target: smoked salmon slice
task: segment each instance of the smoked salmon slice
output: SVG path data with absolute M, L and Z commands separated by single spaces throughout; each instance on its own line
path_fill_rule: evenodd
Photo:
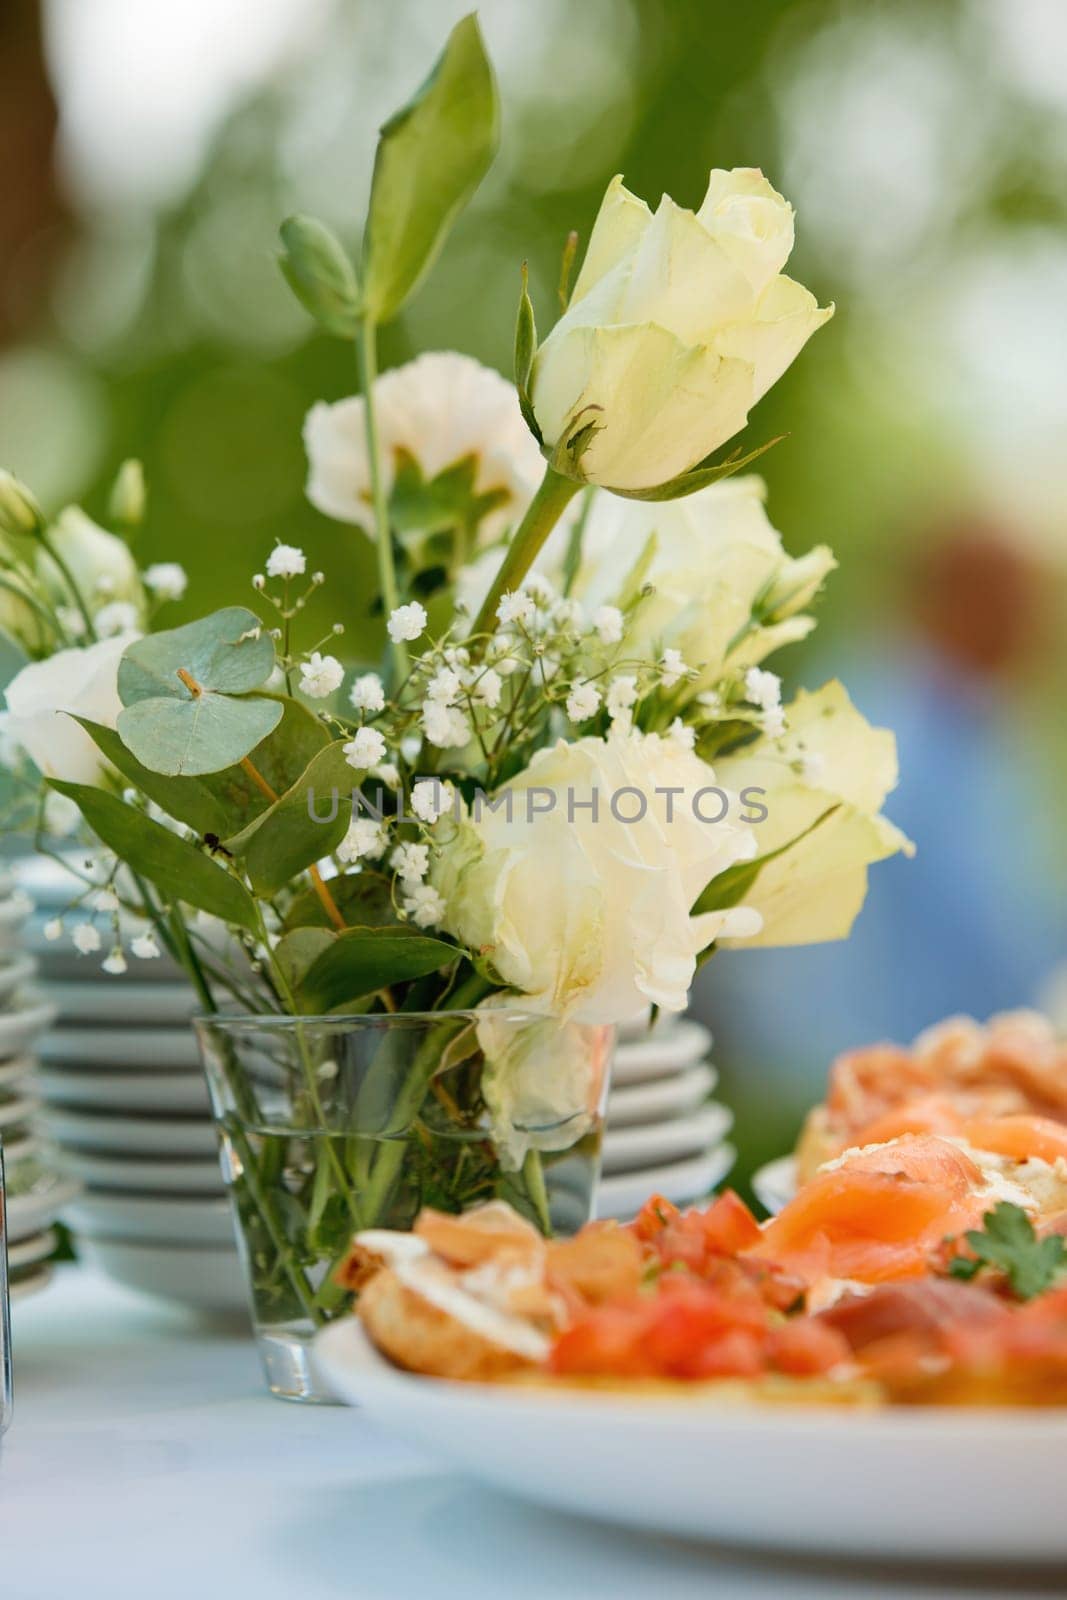
M 963 1123 L 962 1134 L 971 1147 L 1021 1161 L 1036 1157 L 1053 1165 L 1060 1158 L 1067 1160 L 1067 1125 L 1048 1118 L 1021 1114 L 992 1118 L 973 1118 Z

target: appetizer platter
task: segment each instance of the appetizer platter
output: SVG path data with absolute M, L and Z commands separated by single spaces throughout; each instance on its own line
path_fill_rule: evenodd
M 1067 1051 L 1043 1020 L 1027 1012 L 979 1024 L 955 1019 L 890 1058 L 886 1045 L 835 1062 L 826 1104 L 809 1117 L 797 1152 L 795 1193 L 763 1224 L 732 1190 L 686 1212 L 654 1194 L 631 1223 L 593 1222 L 571 1239 L 548 1240 L 500 1201 L 453 1216 L 425 1209 L 410 1234 L 372 1230 L 356 1236 L 341 1273 L 357 1313 L 320 1334 L 316 1357 L 338 1395 L 492 1484 L 571 1511 L 688 1536 L 797 1549 L 953 1559 L 1053 1560 L 1067 1555 L 1059 1492 L 1067 1446 Z

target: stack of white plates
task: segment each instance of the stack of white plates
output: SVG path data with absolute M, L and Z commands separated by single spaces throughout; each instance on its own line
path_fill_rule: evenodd
M 77 889 L 70 876 L 51 863 L 35 860 L 20 870 L 20 880 L 37 904 L 23 934 L 40 967 L 39 987 L 58 1015 L 56 1025 L 40 1042 L 36 1087 L 41 1103 L 35 1122 L 47 1140 L 52 1164 L 69 1184 L 60 1216 L 72 1231 L 77 1255 L 129 1287 L 201 1309 L 227 1309 L 245 1305 L 244 1286 L 236 1251 L 231 1208 L 223 1186 L 207 1089 L 190 1018 L 198 1008 L 196 995 L 178 967 L 170 961 L 134 962 L 121 978 L 101 973 L 98 958 L 79 957 L 66 939 L 52 944 L 44 938 L 43 924 L 63 911 Z
M 728 1108 L 709 1098 L 716 1082 L 716 1071 L 707 1059 L 712 1035 L 702 1024 L 687 1018 L 663 1018 L 650 1028 L 646 1016 L 619 1029 L 603 1147 L 603 1176 L 599 1187 L 598 1216 L 627 1218 L 635 1214 L 651 1194 L 657 1193 L 681 1206 L 704 1198 L 727 1174 L 736 1158 L 733 1148 L 725 1141 L 734 1120 Z
M 49 1275 L 48 1260 L 57 1242 L 51 1228 L 59 1207 L 75 1193 L 77 1186 L 60 1180 L 44 1166 L 32 1123 L 40 1101 L 35 1052 L 39 1039 L 54 1019 L 55 1012 L 35 986 L 36 964 L 21 948 L 23 932 L 33 906 L 4 873 L 0 875 L 0 1141 L 4 1153 L 7 1199 L 6 1225 L 12 1297 L 18 1299 L 46 1285 Z

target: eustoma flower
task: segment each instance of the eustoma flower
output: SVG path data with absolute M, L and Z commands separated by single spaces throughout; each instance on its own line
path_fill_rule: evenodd
M 23 668 L 6 690 L 7 713 L 0 716 L 0 726 L 30 757 L 44 776 L 85 784 L 98 783 L 107 767 L 98 749 L 74 717 L 85 717 L 113 730 L 122 707 L 117 688 L 119 660 L 136 635 L 125 634 L 83 649 L 69 649 Z
M 692 213 L 665 196 L 654 213 L 616 177 L 606 192 L 567 311 L 536 352 L 529 381 L 530 400 L 545 446 L 566 471 L 620 492 L 653 491 L 694 468 L 745 426 L 750 409 L 786 370 L 812 333 L 831 316 L 806 288 L 781 273 L 793 245 L 793 210 L 756 169 L 715 170 L 700 210 Z

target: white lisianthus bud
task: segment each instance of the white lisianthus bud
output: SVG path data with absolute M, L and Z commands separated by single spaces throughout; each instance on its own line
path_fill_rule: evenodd
M 28 488 L 10 472 L 0 468 L 0 534 L 7 534 L 17 538 L 35 534 L 44 527 L 43 513 L 36 499 Z
M 144 593 L 134 557 L 124 542 L 95 523 L 79 508 L 72 506 L 63 511 L 49 533 L 50 543 L 75 582 L 82 597 L 91 608 L 102 599 L 131 606 L 132 627 L 140 626 L 144 610 Z M 41 552 L 40 567 L 47 586 L 61 604 L 73 603 L 66 579 L 47 553 Z
M 428 617 L 426 610 L 419 602 L 412 602 L 392 610 L 387 622 L 387 630 L 390 638 L 394 643 L 416 640 L 426 628 Z
M 529 386 L 541 435 L 567 471 L 567 443 L 591 423 L 594 431 L 572 466 L 575 476 L 621 491 L 640 491 L 664 485 L 709 456 L 744 426 L 751 408 L 781 375 L 833 309 L 820 310 L 810 291 L 780 273 L 793 245 L 793 210 L 757 170 L 712 171 L 704 202 L 695 214 L 664 196 L 654 214 L 615 177 L 605 194 L 568 309 L 536 353 Z
M 99 783 L 108 767 L 96 746 L 74 717 L 83 716 L 113 730 L 122 708 L 117 688 L 118 666 L 123 653 L 137 635 L 125 635 L 81 649 L 66 650 L 25 667 L 6 688 L 7 713 L 0 715 L 0 728 L 25 751 L 44 776 L 90 785 Z
M 131 458 L 123 462 L 119 469 L 112 488 L 109 505 L 110 516 L 119 524 L 134 528 L 143 521 L 146 507 L 147 496 L 143 465 L 139 460 Z

